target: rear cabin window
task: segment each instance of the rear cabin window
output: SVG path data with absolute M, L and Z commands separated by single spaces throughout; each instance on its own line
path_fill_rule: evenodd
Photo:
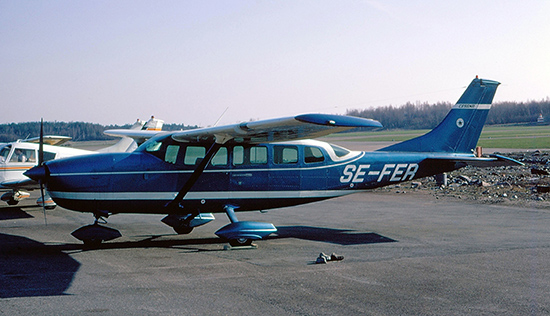
M 298 162 L 298 152 L 297 147 L 293 146 L 274 146 L 274 154 L 273 158 L 275 164 L 294 164 Z
M 233 149 L 233 165 L 243 165 L 252 164 L 250 165 L 267 164 L 267 147 L 263 146 L 254 146 L 250 147 L 236 146 Z
M 332 144 L 330 144 L 330 145 L 334 151 L 337 157 L 343 157 L 350 153 L 350 151 L 345 148 Z
M 304 159 L 306 163 L 315 163 L 324 161 L 324 156 L 320 149 L 316 147 L 305 146 L 304 151 Z

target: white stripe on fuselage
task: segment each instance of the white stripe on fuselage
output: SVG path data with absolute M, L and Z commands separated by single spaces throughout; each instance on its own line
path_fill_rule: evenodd
M 296 191 L 216 191 L 190 192 L 185 196 L 184 200 L 203 200 L 248 199 L 276 199 L 299 198 L 328 198 L 342 196 L 359 192 L 356 190 L 298 190 Z M 75 192 L 49 191 L 50 197 L 55 198 L 74 200 L 173 200 L 179 192 Z

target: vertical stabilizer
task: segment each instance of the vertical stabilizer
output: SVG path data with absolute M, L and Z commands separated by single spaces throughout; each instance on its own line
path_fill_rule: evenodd
M 492 80 L 480 79 L 476 77 L 470 84 L 466 90 L 441 123 L 431 131 L 426 134 L 379 150 L 382 151 L 425 152 L 472 153 L 476 146 L 487 117 L 494 96 L 497 88 L 500 83 Z

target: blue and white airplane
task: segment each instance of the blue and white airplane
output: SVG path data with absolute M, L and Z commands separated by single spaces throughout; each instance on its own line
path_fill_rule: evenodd
M 194 227 L 205 224 L 214 219 L 213 213 L 226 213 L 231 223 L 218 230 L 215 234 L 229 241 L 231 245 L 248 245 L 254 240 L 265 238 L 277 230 L 273 224 L 238 220 L 234 212 L 263 210 L 309 203 L 455 170 L 468 165 L 481 166 L 514 165 L 522 163 L 497 155 L 476 158 L 474 151 L 499 82 L 476 77 L 442 122 L 433 130 L 422 136 L 371 152 L 352 151 L 328 143 L 307 139 L 356 128 L 378 128 L 382 126 L 378 121 L 348 116 L 313 114 L 159 134 L 143 144 L 134 152 L 99 154 L 49 161 L 26 172 L 29 177 L 46 184 L 48 192 L 57 204 L 71 210 L 94 213 L 95 223 L 76 230 L 72 235 L 86 243 L 97 243 L 119 237 L 119 231 L 97 224 L 100 218 L 119 213 L 147 213 L 167 215 L 162 221 L 180 233 L 190 233 Z

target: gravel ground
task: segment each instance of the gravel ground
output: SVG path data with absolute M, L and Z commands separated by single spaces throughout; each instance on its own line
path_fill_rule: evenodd
M 467 167 L 447 173 L 447 185 L 438 185 L 434 177 L 425 178 L 375 190 L 381 192 L 408 194 L 420 194 L 431 195 L 437 199 L 443 198 L 448 199 L 475 201 L 482 204 L 498 204 L 520 206 L 541 209 L 550 209 L 550 151 L 536 151 L 532 152 L 517 152 L 502 154 L 508 157 L 524 162 L 525 166 L 516 166 L 485 168 Z

